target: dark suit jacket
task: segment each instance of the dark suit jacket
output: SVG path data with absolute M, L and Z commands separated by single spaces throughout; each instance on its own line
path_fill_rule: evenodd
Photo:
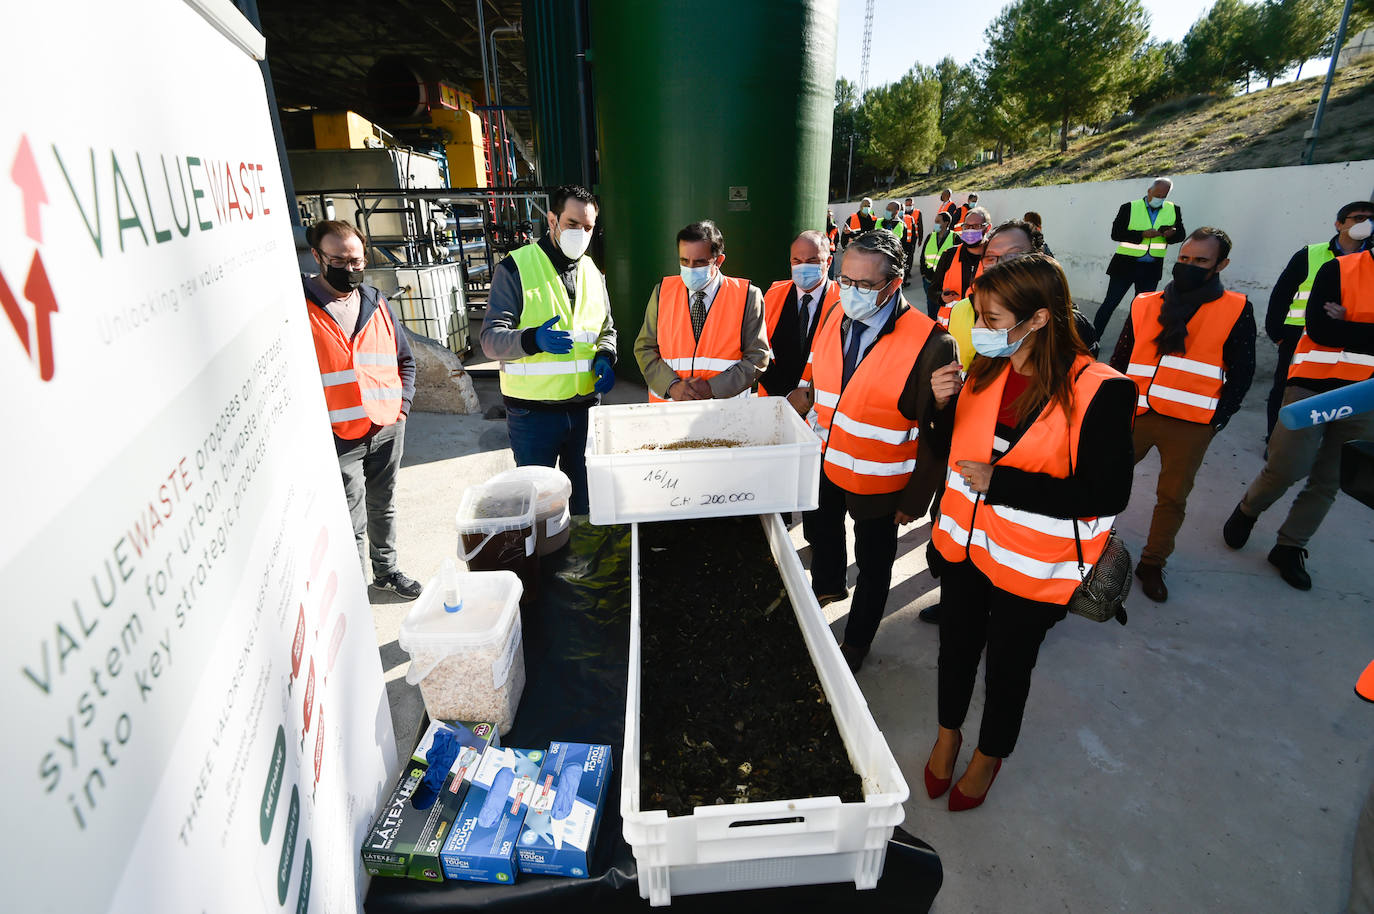
M 1108 276 L 1135 276 L 1137 268 L 1143 270 L 1148 278 L 1158 281 L 1162 277 L 1163 260 L 1157 259 L 1152 262 L 1141 263 L 1135 255 L 1114 254 L 1106 270 Z M 1132 200 L 1119 207 L 1111 229 L 1111 240 L 1118 242 L 1142 243 L 1144 232 L 1128 230 Z M 1175 204 L 1177 222 L 1172 226 L 1178 230 L 1165 243 L 1170 245 L 1181 243 L 1187 236 L 1181 208 Z

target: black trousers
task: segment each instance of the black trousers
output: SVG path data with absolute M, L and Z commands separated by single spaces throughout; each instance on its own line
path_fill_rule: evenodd
M 1137 295 L 1156 291 L 1161 280 L 1160 268 L 1157 262 L 1137 262 L 1132 272 L 1126 275 L 1109 275 L 1108 289 L 1093 321 L 1095 331 L 1104 351 L 1110 353 L 1103 340 L 1104 333 L 1113 313 L 1132 286 Z
M 1271 434 L 1278 420 L 1278 415 L 1283 403 L 1284 390 L 1287 385 L 1287 376 L 1300 334 L 1295 337 L 1285 337 L 1278 343 L 1277 361 L 1273 383 L 1267 399 L 1267 418 L 1266 441 Z
M 1048 630 L 1067 613 L 1064 606 L 1028 600 L 995 587 L 971 561 L 945 564 L 941 574 L 940 641 L 938 660 L 938 717 L 940 726 L 958 730 L 965 721 L 975 682 L 980 658 L 986 647 L 985 704 L 977 747 L 986 755 L 997 758 L 1009 757 L 1018 739 L 1031 678 L 1041 644 Z
M 844 642 L 860 649 L 867 649 L 871 644 L 884 614 L 897 548 L 898 530 L 893 512 L 879 517 L 855 521 L 855 558 L 859 572 L 844 633 Z M 846 505 L 845 492 L 828 479 L 822 469 L 820 480 L 818 509 L 803 514 L 803 533 L 812 551 L 811 564 L 812 586 L 816 593 L 836 593 L 845 589 L 848 554 L 845 527 Z

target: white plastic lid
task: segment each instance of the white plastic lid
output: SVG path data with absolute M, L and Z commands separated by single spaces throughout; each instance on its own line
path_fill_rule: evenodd
M 493 534 L 532 527 L 535 519 L 536 486 L 530 481 L 511 481 L 501 482 L 494 479 L 484 484 L 472 485 L 464 492 L 456 518 L 458 533 L 476 533 Z
M 491 478 L 490 483 L 503 482 L 530 482 L 536 486 L 536 512 L 539 517 L 562 511 L 570 498 L 572 491 L 571 481 L 563 472 L 555 468 L 537 465 L 515 467 Z
M 518 603 L 523 591 L 522 583 L 514 572 L 503 570 L 458 573 L 458 582 L 462 597 L 462 610 L 451 613 L 445 610 L 438 576 L 431 579 L 399 628 L 398 645 L 412 655 L 424 653 L 435 662 L 450 654 L 487 645 L 500 639 L 507 633 L 518 612 Z

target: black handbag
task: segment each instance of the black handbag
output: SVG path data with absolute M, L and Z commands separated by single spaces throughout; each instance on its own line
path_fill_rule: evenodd
M 1073 522 L 1079 571 L 1082 581 L 1071 596 L 1067 606 L 1068 611 L 1098 622 L 1104 622 L 1114 617 L 1122 625 L 1128 624 L 1124 602 L 1131 586 L 1132 557 L 1114 528 L 1109 534 L 1102 554 L 1090 572 L 1086 573 L 1077 519 Z

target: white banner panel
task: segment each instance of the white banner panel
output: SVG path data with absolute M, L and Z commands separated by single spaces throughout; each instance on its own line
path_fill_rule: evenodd
M 220 28 L 178 0 L 131 3 L 25 3 L 7 12 L 8 49 L 0 59 L 7 113 L 0 128 L 0 363 L 7 427 L 0 459 L 8 521 L 0 530 L 3 581 L 6 735 L 0 772 L 8 822 L 3 841 L 8 909 L 29 912 L 355 912 L 364 886 L 357 853 L 393 762 L 394 740 L 366 592 L 348 518 L 305 312 L 261 71 L 244 49 L 260 41 L 250 28 L 233 41 L 234 9 L 215 3 Z

